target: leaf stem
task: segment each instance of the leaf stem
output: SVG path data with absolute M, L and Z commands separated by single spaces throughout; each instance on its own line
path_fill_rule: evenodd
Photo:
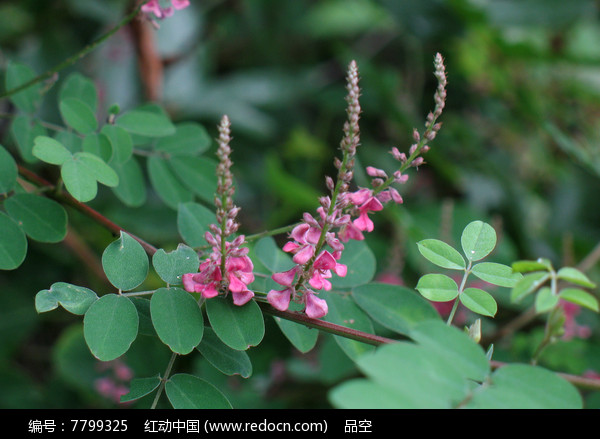
M 161 382 L 157 391 L 157 393 L 151 406 L 151 409 L 155 409 L 157 405 L 159 399 L 164 389 L 166 382 L 167 381 L 176 358 L 178 354 L 173 353 L 168 364 L 163 377 L 161 377 Z
M 466 268 L 460 285 L 458 290 L 458 294 L 453 305 L 453 307 L 447 320 L 447 325 L 449 326 L 451 325 L 459 304 L 461 299 L 459 299 L 460 295 L 463 291 L 466 284 L 467 279 L 470 273 L 472 262 L 470 259 L 468 265 Z

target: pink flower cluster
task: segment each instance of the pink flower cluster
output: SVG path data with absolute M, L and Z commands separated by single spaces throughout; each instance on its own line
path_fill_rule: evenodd
M 345 276 L 347 272 L 347 266 L 337 262 L 344 247 L 342 243 L 336 238 L 334 233 L 328 232 L 324 233 L 325 241 L 334 251 L 322 250 L 316 255 L 317 250 L 325 222 L 328 220 L 324 208 L 320 207 L 318 211 L 321 217 L 320 223 L 312 215 L 305 213 L 303 222 L 295 227 L 290 234 L 291 240 L 284 245 L 283 250 L 293 254 L 293 260 L 296 265 L 290 270 L 272 275 L 272 280 L 285 287 L 283 290 L 271 290 L 266 297 L 273 307 L 279 310 L 287 310 L 292 298 L 305 304 L 305 314 L 312 318 L 320 318 L 327 314 L 328 310 L 326 301 L 317 297 L 314 290 L 329 290 L 333 287 L 328 279 L 332 277 L 332 270 L 339 276 Z M 306 278 L 311 288 L 306 288 L 302 283 Z M 298 298 L 299 289 L 302 285 L 303 294 Z M 336 223 L 335 219 L 329 218 L 329 221 Z M 347 221 L 346 217 L 343 221 Z
M 244 236 L 240 235 L 233 242 L 226 242 L 225 269 L 225 276 L 222 272 L 222 261 L 220 241 L 220 236 L 206 232 L 206 241 L 213 244 L 213 250 L 209 258 L 200 264 L 198 273 L 189 273 L 182 276 L 184 289 L 189 292 L 201 293 L 202 297 L 206 299 L 212 298 L 218 295 L 224 284 L 232 294 L 234 304 L 241 306 L 248 302 L 255 294 L 247 288 L 249 284 L 254 281 L 253 264 L 251 260 L 247 255 L 249 249 L 239 247 L 244 241 Z
M 245 243 L 245 235 L 239 235 L 231 241 L 226 240 L 237 231 L 239 225 L 236 221 L 236 217 L 240 209 L 233 204 L 232 198 L 234 193 L 233 178 L 231 171 L 232 161 L 230 160 L 231 148 L 229 144 L 231 139 L 230 132 L 230 123 L 228 118 L 225 114 L 220 122 L 217 154 L 219 161 L 217 168 L 218 187 L 215 199 L 216 211 L 216 220 L 219 225 L 214 224 L 210 225 L 211 232 L 205 232 L 205 238 L 208 244 L 212 246 L 212 250 L 209 256 L 199 267 L 199 273 L 189 273 L 182 276 L 183 285 L 186 291 L 201 293 L 203 298 L 208 299 L 216 296 L 225 288 L 232 293 L 234 305 L 242 306 L 253 298 L 254 294 L 247 286 L 254 281 L 253 264 L 251 260 L 247 255 L 249 250 L 241 246 Z
M 127 394 L 129 390 L 126 384 L 133 378 L 133 372 L 126 364 L 119 359 L 113 361 L 107 362 L 99 363 L 98 368 L 100 372 L 109 372 L 109 375 L 102 376 L 94 381 L 94 388 L 99 394 L 119 404 L 121 396 Z
M 141 11 L 147 14 L 154 14 L 157 18 L 162 19 L 172 16 L 174 14 L 174 10 L 180 10 L 185 8 L 189 6 L 190 4 L 189 0 L 171 0 L 171 6 L 166 7 L 162 7 L 159 0 L 150 0 L 141 7 Z
M 565 331 L 562 337 L 565 340 L 569 340 L 573 338 L 581 338 L 583 339 L 591 337 L 591 330 L 588 326 L 580 325 L 576 320 L 576 316 L 581 312 L 581 307 L 574 303 L 561 300 L 559 305 L 563 308 L 565 317 L 564 330 Z

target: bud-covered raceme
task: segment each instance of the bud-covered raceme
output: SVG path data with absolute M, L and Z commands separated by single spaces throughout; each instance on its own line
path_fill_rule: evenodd
M 201 293 L 203 298 L 208 299 L 216 296 L 222 292 L 231 292 L 234 304 L 242 306 L 255 296 L 247 286 L 254 281 L 253 264 L 248 255 L 248 248 L 242 247 L 245 242 L 245 235 L 240 235 L 228 242 L 228 238 L 236 232 L 239 226 L 236 221 L 236 217 L 240 209 L 232 203 L 234 191 L 233 178 L 231 171 L 230 122 L 227 116 L 223 116 L 219 128 L 219 133 L 217 155 L 219 162 L 217 169 L 217 191 L 215 199 L 217 224 L 213 224 L 209 226 L 210 231 L 205 233 L 206 242 L 211 246 L 211 254 L 200 264 L 198 273 L 183 274 L 183 284 L 186 291 Z

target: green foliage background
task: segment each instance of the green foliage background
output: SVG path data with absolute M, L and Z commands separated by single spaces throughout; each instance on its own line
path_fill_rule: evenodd
M 345 115 L 345 68 L 352 58 L 358 62 L 362 91 L 361 147 L 358 152 L 358 166 L 373 165 L 390 171 L 389 148 L 409 149 L 413 127 L 421 128 L 433 102 L 432 56 L 442 52 L 449 74 L 448 97 L 442 129 L 425 161 L 403 188 L 404 206 L 388 208 L 374 218 L 377 230 L 367 238 L 380 276 L 393 276 L 412 288 L 433 266 L 419 256 L 416 242 L 430 237 L 456 244 L 464 225 L 475 219 L 485 220 L 501 231 L 494 260 L 508 264 L 517 259 L 549 258 L 558 266 L 578 264 L 600 241 L 600 210 L 596 209 L 600 191 L 600 62 L 598 4 L 591 0 L 377 0 L 262 0 L 244 1 L 192 0 L 192 7 L 162 22 L 155 34 L 158 49 L 165 62 L 162 101 L 173 121 L 199 121 L 214 139 L 219 118 L 226 113 L 232 121 L 234 170 L 243 232 L 253 233 L 290 224 L 318 206 L 318 196 L 325 192 L 324 175 L 331 174 Z M 34 306 L 35 293 L 60 281 L 86 286 L 100 293 L 111 290 L 97 270 L 103 249 L 115 239 L 106 230 L 74 211 L 69 211 L 70 236 L 60 244 L 30 242 L 26 260 L 17 270 L 0 273 L 0 407 L 113 407 L 117 404 L 95 393 L 92 382 L 106 374 L 86 348 L 80 318 L 64 312 L 37 315 Z M 178 372 L 202 372 L 238 407 L 329 407 L 325 393 L 336 383 L 359 372 L 330 336 L 321 336 L 317 348 L 302 356 L 285 339 L 269 319 L 264 342 L 250 353 L 253 370 L 250 378 L 224 376 L 204 360 L 185 359 L 178 364 Z M 0 53 L 3 59 L 23 62 L 40 74 L 83 48 L 123 17 L 130 2 L 123 0 L 13 0 L 0 4 Z M 99 112 L 104 115 L 115 102 L 124 110 L 146 103 L 130 29 L 123 29 L 76 65 L 59 73 L 61 80 L 74 70 L 93 79 L 100 91 Z M 178 245 L 177 214 L 149 187 L 147 202 L 136 209 L 123 205 L 108 188 L 99 186 L 98 196 L 89 204 L 128 230 L 159 247 L 174 249 Z M 590 338 L 556 342 L 540 359 L 542 366 L 574 374 L 600 370 L 598 315 L 582 310 L 576 320 L 592 329 Z M 494 358 L 501 361 L 527 361 L 543 331 L 542 321 L 533 321 L 523 329 L 495 342 Z M 134 343 L 125 360 L 137 376 L 151 376 L 166 366 L 171 352 L 152 338 L 141 337 Z M 483 322 L 484 337 L 512 322 L 526 307 L 511 305 L 504 289 L 498 289 L 499 314 Z M 54 86 L 50 89 L 38 114 L 50 123 L 62 124 Z M 13 153 L 17 150 L 9 118 L 0 119 L 0 142 Z M 600 407 L 599 394 L 586 394 L 586 407 Z M 600 277 L 596 263 L 586 273 L 596 282 Z M 51 179 L 53 170 L 36 165 L 36 170 Z M 368 179 L 357 170 L 356 181 L 366 186 Z M 160 286 L 159 279 L 147 279 L 148 288 Z M 2 100 L 0 111 L 9 113 L 9 102 Z M 144 407 L 152 401 L 142 399 L 131 406 Z

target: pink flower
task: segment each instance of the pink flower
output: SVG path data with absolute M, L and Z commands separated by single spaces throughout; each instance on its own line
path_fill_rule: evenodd
M 229 282 L 228 289 L 232 292 L 234 305 L 242 306 L 254 297 L 254 293 L 248 289 L 247 285 L 254 281 L 254 276 L 252 272 L 254 267 L 250 258 L 246 256 L 240 257 L 229 257 L 226 262 L 227 278 Z
M 567 301 L 561 300 L 559 305 L 564 309 L 565 318 L 563 339 L 568 340 L 576 337 L 584 339 L 590 337 L 591 333 L 591 329 L 587 326 L 578 324 L 576 321 L 576 316 L 580 313 L 581 309 L 579 305 Z
M 294 290 L 290 287 L 280 291 L 276 290 L 271 290 L 267 295 L 267 299 L 270 304 L 276 309 L 281 311 L 285 311 L 288 309 L 292 294 Z
M 325 300 L 318 298 L 314 292 L 307 290 L 307 292 L 304 297 L 305 297 L 305 312 L 308 317 L 316 319 L 324 317 L 327 314 L 328 310 L 327 302 Z
M 364 236 L 361 231 L 353 222 L 349 222 L 349 223 L 345 225 L 339 230 L 338 235 L 339 239 L 343 242 L 347 242 L 351 239 L 356 240 L 364 240 Z
M 281 285 L 291 287 L 294 282 L 295 274 L 301 271 L 300 266 L 296 265 L 291 269 L 284 272 L 275 273 L 271 276 L 273 280 Z
M 232 292 L 234 304 L 241 306 L 250 300 L 255 294 L 248 289 L 249 284 L 254 281 L 253 268 L 252 262 L 248 256 L 240 256 L 236 257 L 228 257 L 225 264 L 226 272 L 227 288 Z M 201 293 L 203 298 L 208 299 L 218 295 L 222 277 L 221 271 L 216 262 L 211 259 L 208 259 L 200 265 L 198 273 L 190 273 L 182 275 L 183 286 L 186 291 L 191 292 Z
M 172 6 L 166 7 L 162 7 L 159 0 L 150 0 L 141 7 L 141 11 L 147 14 L 154 14 L 157 18 L 162 19 L 172 16 L 174 12 L 174 9 L 179 10 L 183 9 L 189 6 L 190 4 L 189 0 L 171 0 Z
M 314 270 L 309 283 L 312 287 L 318 290 L 323 289 L 330 290 L 332 286 L 330 282 L 325 279 L 332 277 L 331 270 L 334 270 L 338 276 L 343 277 L 347 274 L 347 268 L 345 265 L 337 263 L 332 254 L 327 251 L 323 251 L 315 261 L 313 268 Z
M 201 293 L 203 298 L 207 299 L 217 296 L 219 292 L 219 285 L 222 279 L 220 268 L 216 265 L 214 261 L 208 259 L 200 265 L 198 273 L 190 273 L 182 275 L 183 286 L 186 291 L 191 292 Z
M 190 4 L 189 0 L 171 0 L 171 2 L 174 8 L 178 10 L 184 9 L 185 8 L 189 6 Z
M 353 221 L 354 226 L 361 231 L 366 231 L 370 232 L 374 229 L 374 225 L 372 221 L 368 216 L 369 212 L 379 211 L 383 209 L 382 203 L 373 194 L 372 190 L 363 188 L 351 194 L 349 198 L 351 203 L 358 207 L 359 211 L 359 217 Z

